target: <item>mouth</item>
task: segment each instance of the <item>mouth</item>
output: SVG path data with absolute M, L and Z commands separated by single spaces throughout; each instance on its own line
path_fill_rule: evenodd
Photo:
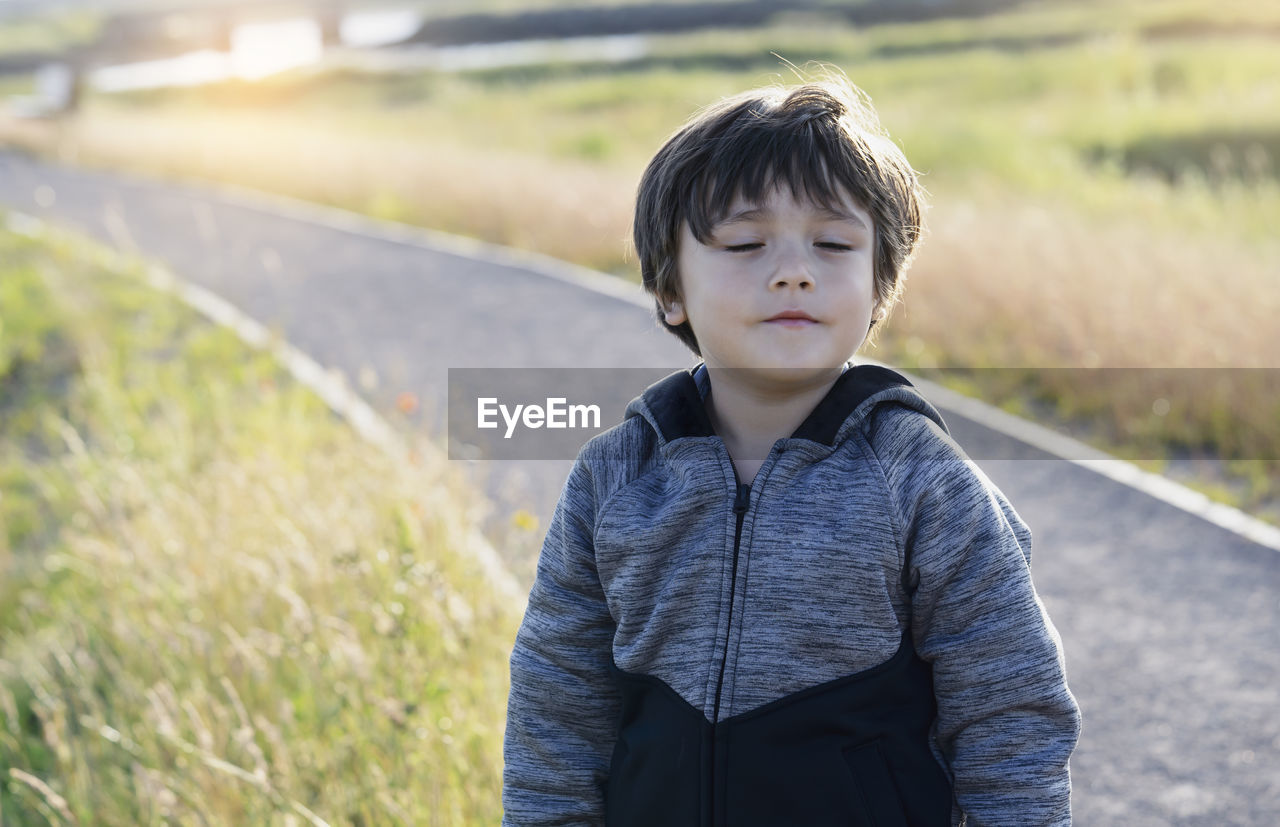
M 789 310 L 778 314 L 766 320 L 767 323 L 775 324 L 787 327 L 803 327 L 818 324 L 817 320 L 802 311 L 794 310 Z

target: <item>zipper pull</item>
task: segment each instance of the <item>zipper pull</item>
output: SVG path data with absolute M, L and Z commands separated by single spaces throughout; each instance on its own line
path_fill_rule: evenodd
M 739 483 L 737 490 L 733 509 L 735 514 L 742 516 L 747 510 L 749 505 L 750 491 L 750 484 L 743 483 Z

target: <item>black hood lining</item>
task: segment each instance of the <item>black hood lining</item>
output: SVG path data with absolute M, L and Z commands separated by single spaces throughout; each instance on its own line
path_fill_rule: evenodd
M 846 369 L 792 435 L 792 439 L 804 439 L 832 447 L 840 428 L 851 413 L 868 398 L 886 389 L 899 386 L 913 387 L 907 379 L 893 370 L 876 365 L 857 365 Z M 699 365 L 672 374 L 647 388 L 642 396 L 655 418 L 663 439 L 667 442 L 686 437 L 707 437 L 715 435 L 693 372 L 704 367 Z

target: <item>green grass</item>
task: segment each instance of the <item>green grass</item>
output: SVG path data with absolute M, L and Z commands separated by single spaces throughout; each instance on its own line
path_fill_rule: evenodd
M 1132 215 L 1190 230 L 1204 229 L 1207 216 L 1223 231 L 1248 243 L 1271 239 L 1280 214 L 1280 37 L 1206 33 L 1196 37 L 1153 37 L 1148 30 L 1171 21 L 1219 26 L 1239 20 L 1260 28 L 1280 24 L 1280 15 L 1260 4 L 1040 2 L 984 18 L 858 28 L 835 22 L 820 27 L 786 23 L 766 29 L 691 33 L 654 38 L 654 54 L 640 61 L 613 65 L 515 67 L 456 75 L 366 76 L 356 73 L 320 76 L 297 75 L 197 90 L 174 90 L 112 98 L 112 106 L 276 112 L 357 137 L 421 136 L 426 142 L 568 159 L 637 171 L 670 130 L 698 107 L 747 86 L 795 77 L 777 55 L 802 66 L 810 59 L 834 63 L 871 94 L 885 124 L 936 189 L 967 189 L 975 179 L 996 182 L 1013 192 L 1064 199 L 1091 214 Z M 1153 181 L 1177 185 L 1175 193 L 1152 196 Z
M 30 16 L 0 21 L 0 57 L 16 54 L 58 54 L 67 48 L 89 43 L 97 36 L 101 23 L 101 17 L 97 12 L 82 10 L 70 11 L 64 10 L 51 14 Z
M 28 96 L 33 94 L 35 90 L 35 80 L 33 75 L 21 74 L 0 75 L 0 101 L 5 101 L 4 105 L 8 105 L 8 99 L 15 96 Z
M 415 463 L 398 463 L 364 444 L 310 392 L 294 384 L 265 352 L 254 351 L 91 248 L 59 240 L 36 241 L 0 231 L 0 728 L 0 819 L 5 825 L 191 823 L 232 824 L 477 824 L 499 819 L 502 715 L 506 692 L 506 654 L 518 617 L 499 601 L 463 546 L 466 491 L 427 445 Z

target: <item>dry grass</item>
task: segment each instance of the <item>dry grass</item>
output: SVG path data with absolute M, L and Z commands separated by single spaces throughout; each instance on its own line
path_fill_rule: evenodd
M 920 340 L 934 359 L 969 366 L 1272 367 L 1280 350 L 1280 330 L 1269 321 L 1280 316 L 1280 294 L 1272 288 L 1280 265 L 1280 242 L 1246 248 L 1207 232 L 1200 236 L 1136 221 L 1092 220 L 1065 204 L 1012 195 L 1006 188 L 991 184 L 966 191 L 936 191 L 928 220 L 930 232 L 910 277 L 909 300 L 884 336 Z M 106 112 L 61 126 L 0 121 L 0 140 L 50 150 L 65 159 L 94 165 L 246 185 L 533 250 L 634 278 L 635 263 L 628 256 L 633 194 L 640 170 L 461 147 L 406 138 L 378 140 L 324 132 L 302 121 L 223 113 L 203 121 L 151 113 Z M 1145 197 L 1155 203 L 1179 198 L 1176 187 L 1147 181 Z
M 1280 269 L 1280 244 L 1247 248 L 1206 235 L 1197 236 L 1139 223 L 1090 220 L 1066 206 L 1010 196 L 995 189 L 964 194 L 939 193 L 928 218 L 929 234 L 911 273 L 904 307 L 894 324 L 896 335 L 923 341 L 937 362 L 978 367 L 1076 367 L 1179 368 L 1280 367 L 1280 330 L 1271 321 L 1280 316 L 1280 293 L 1273 288 Z M 1177 194 L 1158 184 L 1169 198 Z
M 964 190 L 953 183 L 934 186 L 929 235 L 910 276 L 905 302 L 883 333 L 874 355 L 908 367 L 1018 368 L 1026 372 L 976 377 L 978 394 L 1017 410 L 1073 420 L 1081 435 L 1124 456 L 1156 460 L 1195 455 L 1231 462 L 1185 478 L 1213 495 L 1258 511 L 1276 508 L 1280 492 L 1280 436 L 1274 427 L 1275 383 L 1247 385 L 1235 395 L 1195 397 L 1195 385 L 1209 369 L 1274 367 L 1280 348 L 1280 296 L 1273 284 L 1280 267 L 1280 242 L 1243 243 L 1207 220 L 1203 233 L 1187 232 L 1182 222 L 1154 223 L 1148 219 L 1166 207 L 1195 211 L 1212 202 L 1206 193 L 1150 179 L 1134 179 L 1126 196 L 1137 217 L 1124 219 L 1114 207 L 1088 218 L 1073 200 L 1015 194 L 992 178 L 966 176 Z M 428 140 L 322 128 L 323 121 L 232 111 L 176 119 L 160 111 L 104 109 L 64 125 L 0 123 L 0 137 L 83 163 L 243 184 L 529 249 L 635 279 L 635 261 L 628 255 L 632 197 L 641 168 L 634 162 L 592 163 Z M 1043 370 L 1061 368 L 1187 369 L 1181 393 L 1193 401 L 1153 418 L 1154 384 L 1115 372 L 1082 393 L 1078 378 Z M 1049 405 L 1029 409 L 1028 395 Z
M 942 369 L 937 379 L 1057 429 L 1280 524 L 1280 347 L 1280 296 L 1274 281 L 1280 270 L 1280 245 L 1247 248 L 1211 237 L 1193 237 L 1138 222 L 1091 222 L 1071 208 L 979 192 L 963 198 L 940 194 L 930 217 L 931 232 L 909 276 L 904 302 L 884 333 L 878 358 L 909 367 Z
M 160 113 L 106 111 L 62 124 L 0 119 L 0 141 L 54 153 L 63 159 L 88 165 L 239 184 L 356 210 L 387 219 L 408 222 L 542 252 L 609 270 L 622 271 L 621 251 L 629 233 L 630 197 L 636 181 L 625 172 L 577 161 L 533 158 L 513 153 L 398 137 L 352 139 L 349 132 L 287 117 L 220 113 L 172 118 Z

